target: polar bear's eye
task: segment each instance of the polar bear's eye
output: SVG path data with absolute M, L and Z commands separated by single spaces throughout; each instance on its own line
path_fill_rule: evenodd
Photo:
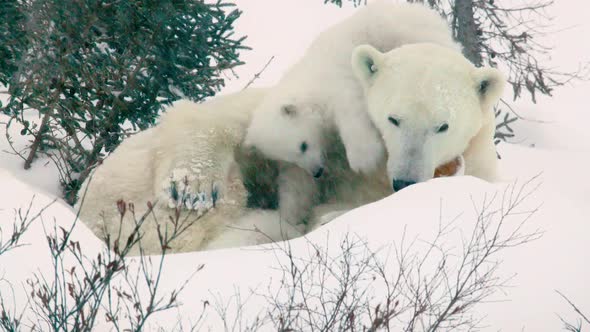
M 399 127 L 400 122 L 399 119 L 397 119 L 391 116 L 388 117 L 389 122 L 390 122 L 397 127 Z
M 449 127 L 450 126 L 446 123 L 443 124 L 439 127 L 437 128 L 436 132 L 438 133 L 442 133 L 447 131 Z
M 304 141 L 305 142 L 302 142 L 300 146 L 300 150 L 302 153 L 306 152 L 308 148 L 308 144 Z

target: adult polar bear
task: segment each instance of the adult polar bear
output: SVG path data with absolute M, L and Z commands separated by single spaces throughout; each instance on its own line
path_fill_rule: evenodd
M 345 148 L 345 158 L 353 171 L 372 175 L 380 166 L 385 156 L 382 139 L 370 119 L 361 82 L 354 75 L 350 60 L 354 47 L 363 44 L 370 44 L 382 51 L 387 51 L 409 43 L 424 42 L 433 42 L 457 51 L 461 50 L 460 44 L 455 43 L 447 23 L 436 12 L 421 4 L 403 3 L 397 4 L 390 1 L 383 0 L 372 2 L 348 18 L 321 33 L 308 49 L 302 59 L 290 68 L 277 85 L 272 88 L 255 110 L 244 142 L 245 146 L 254 146 L 269 158 L 294 163 L 315 177 L 321 176 L 326 162 L 325 156 L 330 148 L 325 139 L 327 131 L 337 131 Z M 282 174 L 279 188 L 280 214 L 283 219 L 294 225 L 309 218 L 308 213 L 313 205 L 320 203 L 316 200 L 298 201 L 299 197 L 313 197 L 318 190 L 312 178 L 302 176 L 297 169 L 289 169 L 290 174 Z M 335 171 L 326 168 L 326 173 Z
M 251 210 L 246 208 L 248 194 L 234 156 L 234 150 L 242 140 L 252 111 L 266 93 L 266 89 L 250 89 L 241 92 L 215 98 L 202 104 L 197 104 L 187 101 L 178 101 L 168 108 L 158 125 L 128 138 L 112 153 L 104 161 L 83 184 L 80 190 L 80 199 L 76 207 L 80 212 L 80 218 L 99 237 L 104 236 L 104 230 L 113 238 L 119 234 L 125 240 L 135 229 L 135 218 L 129 211 L 121 222 L 116 202 L 120 199 L 134 203 L 136 218 L 140 218 L 147 209 L 147 202 L 157 202 L 153 207 L 153 213 L 148 216 L 142 227 L 143 236 L 142 243 L 145 253 L 154 254 L 161 252 L 155 220 L 170 228 L 169 216 L 174 216 L 178 206 L 183 222 L 194 223 L 173 244 L 173 251 L 190 251 L 204 249 L 211 238 L 215 238 L 226 226 L 236 223 L 257 227 L 264 235 L 249 236 L 245 243 L 258 243 L 300 236 L 302 231 L 288 225 L 281 225 L 275 211 Z M 216 207 L 211 210 L 214 200 Z M 136 247 L 132 252 L 138 252 Z
M 387 148 L 388 160 L 388 175 L 394 190 L 399 190 L 409 185 L 431 179 L 436 168 L 459 156 L 463 156 L 465 161 L 465 174 L 488 180 L 495 180 L 497 165 L 497 157 L 494 143 L 495 123 L 493 105 L 498 102 L 505 84 L 505 79 L 501 72 L 493 68 L 477 68 L 457 51 L 431 43 L 417 43 L 403 46 L 384 54 L 371 46 L 366 45 L 356 48 L 352 57 L 353 70 L 365 89 L 369 115 L 379 130 Z

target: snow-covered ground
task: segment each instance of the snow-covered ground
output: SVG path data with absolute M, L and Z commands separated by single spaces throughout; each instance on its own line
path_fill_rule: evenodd
M 477 221 L 478 213 L 485 200 L 492 203 L 487 212 L 506 206 L 510 198 L 505 192 L 506 187 L 521 190 L 521 185 L 540 173 L 523 191 L 531 194 L 505 223 L 503 237 L 529 215 L 525 212 L 539 208 L 520 231 L 525 235 L 539 230 L 543 232 L 541 238 L 513 248 L 504 248 L 490 260 L 501 261 L 495 275 L 502 280 L 507 279 L 507 284 L 484 302 L 476 306 L 474 312 L 484 318 L 480 324 L 490 331 L 512 331 L 524 329 L 528 331 L 558 331 L 563 325 L 557 314 L 576 322 L 572 310 L 556 291 L 562 292 L 581 308 L 590 308 L 590 293 L 587 283 L 590 278 L 590 267 L 587 263 L 590 207 L 587 203 L 590 186 L 584 181 L 590 162 L 583 154 L 506 145 L 500 149 L 502 155 L 503 183 L 491 184 L 469 177 L 435 180 L 409 188 L 395 195 L 348 213 L 302 239 L 291 240 L 291 249 L 295 256 L 308 257 L 311 243 L 328 248 L 331 255 L 337 255 L 340 249 L 339 244 L 347 234 L 366 242 L 368 249 L 379 252 L 378 256 L 391 271 L 397 268 L 397 260 L 384 258 L 404 243 L 413 243 L 410 253 L 423 255 L 442 224 L 453 221 L 452 226 L 440 245 L 448 251 L 447 265 L 451 274 L 456 271 L 457 260 Z M 210 302 L 202 328 L 207 327 L 214 331 L 221 328 L 221 321 L 212 306 L 226 304 L 238 292 L 245 300 L 254 288 L 260 295 L 277 289 L 281 278 L 280 262 L 284 263 L 286 258 L 280 251 L 246 248 L 171 255 L 167 258 L 161 283 L 162 295 L 190 279 L 179 298 L 182 307 L 155 315 L 150 327 L 161 325 L 168 328 L 182 318 L 185 326 L 199 317 L 205 302 Z M 66 229 L 76 217 L 71 209 L 58 202 L 45 210 L 43 221 L 34 222 L 23 241 L 26 245 L 0 256 L 0 272 L 5 280 L 11 281 L 17 304 L 23 305 L 28 289 L 24 281 L 34 274 L 49 275 L 53 272 L 44 232 L 53 232 L 53 220 Z M 38 190 L 17 180 L 3 170 L 0 175 L 3 185 L 0 191 L 0 219 L 5 223 L 13 221 L 14 207 L 25 207 Z M 93 256 L 101 250 L 101 243 L 80 223 L 71 239 L 81 243 L 86 255 Z M 254 314 L 265 308 L 266 302 L 261 296 L 251 296 L 243 310 L 244 317 L 251 319 Z M 53 198 L 38 194 L 32 211 L 37 211 Z M 421 271 L 425 274 L 436 266 L 436 256 Z M 4 281 L 0 286 L 1 294 L 9 294 L 8 284 Z M 190 278 L 200 265 L 205 265 L 202 270 Z M 74 266 L 70 260 L 65 266 Z
M 531 179 L 524 192 L 537 186 L 517 210 L 524 213 L 508 217 L 502 229 L 504 237 L 529 215 L 527 211 L 539 209 L 525 224 L 522 233 L 543 231 L 539 239 L 514 247 L 503 248 L 485 264 L 500 262 L 495 275 L 507 284 L 475 307 L 472 314 L 482 318 L 481 325 L 485 331 L 558 331 L 564 328 L 559 316 L 574 324 L 578 319 L 570 306 L 556 291 L 563 293 L 590 316 L 590 272 L 588 239 L 590 235 L 590 178 L 587 173 L 590 168 L 590 133 L 586 128 L 590 116 L 585 106 L 590 84 L 583 82 L 556 90 L 554 98 L 539 98 L 537 105 L 521 100 L 514 105 L 517 112 L 528 119 L 518 122 L 514 127 L 518 135 L 513 144 L 500 144 L 502 181 L 492 184 L 468 177 L 434 180 L 410 187 L 395 195 L 347 213 L 304 238 L 290 241 L 291 250 L 299 257 L 313 256 L 312 244 L 328 248 L 330 255 L 338 256 L 343 237 L 352 236 L 367 244 L 367 250 L 374 250 L 390 271 L 395 271 L 398 265 L 391 252 L 403 244 L 413 243 L 410 253 L 425 255 L 441 224 L 453 222 L 441 245 L 449 254 L 446 265 L 452 274 L 467 240 L 476 225 L 481 204 L 495 197 L 487 211 L 504 207 L 512 192 L 505 188 L 519 188 Z M 233 295 L 240 293 L 242 302 L 246 302 L 242 315 L 247 321 L 264 310 L 267 302 L 260 296 L 247 297 L 254 289 L 259 295 L 278 290 L 282 276 L 281 263 L 286 263 L 281 251 L 265 248 L 246 248 L 171 255 L 167 257 L 161 282 L 162 295 L 190 279 L 178 297 L 181 307 L 156 314 L 148 327 L 163 326 L 167 331 L 181 319 L 184 328 L 197 321 L 203 310 L 207 313 L 199 328 L 215 331 L 224 329 L 215 308 L 215 304 L 227 305 L 236 299 Z M 353 12 L 352 5 L 341 9 L 318 0 L 277 0 L 261 5 L 251 1 L 239 0 L 236 4 L 245 11 L 237 30 L 249 36 L 247 44 L 255 49 L 243 54 L 247 64 L 237 71 L 241 79 L 229 81 L 224 93 L 240 89 L 262 68 L 271 56 L 275 58 L 254 85 L 265 86 L 275 82 L 288 65 L 299 56 L 318 31 Z M 67 229 L 75 219 L 75 212 L 60 199 L 43 213 L 43 219 L 34 222 L 22 242 L 27 244 L 0 256 L 0 296 L 14 300 L 7 309 L 17 311 L 27 302 L 28 288 L 26 280 L 34 275 L 51 275 L 52 267 L 45 234 L 53 232 L 55 222 Z M 46 160 L 37 160 L 30 171 L 21 170 L 22 160 L 3 152 L 0 156 L 0 243 L 7 236 L 17 208 L 26 208 L 35 194 L 32 211 L 37 211 L 60 195 L 56 169 Z M 585 22 L 587 10 L 562 1 L 555 4 L 552 13 L 556 32 L 549 41 L 555 46 L 552 60 L 559 69 L 567 70 L 590 58 L 590 44 L 578 37 L 590 35 L 590 24 Z M 82 244 L 86 254 L 91 256 L 103 250 L 102 245 L 82 224 L 78 224 L 72 238 Z M 423 274 L 434 271 L 437 255 L 422 270 Z M 9 149 L 5 138 L 0 136 L 0 151 Z M 376 282 L 374 292 L 378 296 L 383 290 Z M 15 140 L 19 145 L 18 129 L 14 127 Z M 203 269 L 191 276 L 203 264 Z

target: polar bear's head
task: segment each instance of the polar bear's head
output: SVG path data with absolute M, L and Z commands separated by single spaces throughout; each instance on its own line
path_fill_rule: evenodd
M 430 43 L 404 45 L 385 54 L 368 45 L 359 46 L 354 51 L 352 57 L 353 70 L 365 89 L 370 117 L 382 135 L 388 152 L 388 175 L 395 191 L 399 190 L 409 185 L 431 179 L 437 166 L 441 165 L 464 153 L 471 140 L 480 130 L 489 117 L 494 104 L 499 100 L 505 81 L 502 74 L 494 68 L 477 68 L 457 51 Z
M 275 93 L 270 93 L 254 111 L 244 141 L 245 147 L 254 147 L 264 154 L 267 158 L 293 163 L 305 170 L 313 176 L 317 178 L 322 175 L 324 168 L 324 133 L 322 115 L 314 106 L 288 99 L 279 91 Z

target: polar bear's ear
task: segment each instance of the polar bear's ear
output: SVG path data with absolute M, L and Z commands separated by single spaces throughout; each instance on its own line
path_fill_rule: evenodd
M 356 76 L 366 88 L 371 86 L 381 66 L 383 54 L 372 46 L 368 45 L 360 45 L 353 50 L 351 62 L 353 70 Z
M 482 109 L 486 110 L 491 109 L 494 104 L 499 100 L 503 92 L 506 80 L 503 74 L 498 69 L 486 67 L 488 68 L 476 68 L 474 72 L 474 80 L 476 84 L 476 88 L 482 105 Z
M 282 114 L 290 117 L 294 117 L 297 113 L 297 109 L 295 105 L 291 104 L 286 104 L 281 106 L 281 112 Z

